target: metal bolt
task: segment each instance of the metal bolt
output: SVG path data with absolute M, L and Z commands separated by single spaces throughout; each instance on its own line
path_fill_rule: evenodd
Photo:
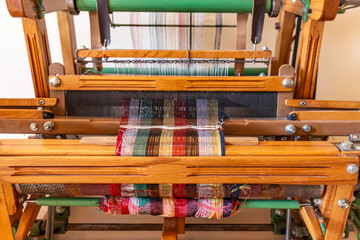
M 354 142 L 360 142 L 360 134 L 350 134 L 349 137 L 349 141 Z
M 279 216 L 279 217 L 284 215 L 284 210 L 282 209 L 276 209 L 275 212 L 276 215 Z
M 56 77 L 58 76 L 54 76 L 50 78 L 50 84 L 54 87 L 59 87 L 61 85 L 61 81 L 60 78 Z
M 267 46 L 263 46 L 262 49 L 262 51 L 266 51 L 269 50 Z
M 38 101 L 39 105 L 44 105 L 45 104 L 45 100 L 41 99 Z
M 281 141 L 288 141 L 289 138 L 287 136 L 283 136 L 282 138 L 281 136 Z
M 340 199 L 338 202 L 338 206 L 343 209 L 347 209 L 349 206 L 349 201 L 346 199 Z
M 318 207 L 321 205 L 321 199 L 319 198 L 316 198 L 312 199 L 312 202 L 313 206 Z
M 30 126 L 31 131 L 35 131 L 34 132 L 38 130 L 39 128 L 38 124 L 36 123 L 31 123 Z
M 347 171 L 351 174 L 354 174 L 358 172 L 359 171 L 359 167 L 355 164 L 351 164 L 347 167 Z
M 310 133 L 312 129 L 311 125 L 306 124 L 306 125 L 303 126 L 303 131 L 306 133 Z
M 285 78 L 282 82 L 282 83 L 285 88 L 291 88 L 293 86 L 294 82 L 293 80 L 289 78 Z
M 46 131 L 49 131 L 53 129 L 54 127 L 54 123 L 52 121 L 48 121 L 46 122 L 45 122 L 43 126 Z
M 305 7 L 300 10 L 300 14 L 304 15 L 306 12 L 306 8 Z
M 58 139 L 62 139 L 62 136 L 60 135 L 56 135 L 55 138 Z
M 297 130 L 295 126 L 291 124 L 290 124 L 286 126 L 285 130 L 288 134 L 292 135 L 296 133 Z
M 73 134 L 72 139 L 80 139 L 78 135 L 74 135 Z
M 265 76 L 265 72 L 264 74 L 263 72 L 258 75 L 261 77 Z
M 354 149 L 354 143 L 353 143 L 349 141 L 345 141 L 343 142 L 342 142 L 340 146 L 341 146 L 342 149 L 346 150 L 350 150 Z
M 65 208 L 61 206 L 56 206 L 55 211 L 57 214 L 61 214 L 65 212 Z
M 305 101 L 301 101 L 300 104 L 300 106 L 306 106 L 307 102 Z

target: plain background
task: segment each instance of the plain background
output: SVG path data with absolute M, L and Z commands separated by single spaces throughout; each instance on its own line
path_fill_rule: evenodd
M 335 21 L 325 23 L 325 32 L 320 57 L 319 73 L 316 98 L 323 100 L 360 100 L 359 90 L 360 86 L 360 63 L 359 59 L 360 53 L 360 9 L 353 9 L 342 15 L 338 15 Z M 34 97 L 33 88 L 22 28 L 21 19 L 12 18 L 7 11 L 5 1 L 0 1 L 0 68 L 1 72 L 0 83 L 0 98 L 17 98 Z M 161 222 L 161 218 L 155 217 L 123 216 L 108 216 L 93 209 L 81 208 L 73 208 L 71 214 L 71 222 L 92 222 L 96 223 L 127 222 L 146 222 L 150 223 Z M 109 232 L 105 233 L 99 232 L 94 233 L 72 232 L 65 235 L 57 235 L 55 239 L 76 239 L 80 240 L 111 239 L 160 239 L 160 232 Z M 190 232 L 185 235 L 180 236 L 180 239 L 261 239 L 283 239 L 283 236 L 274 236 L 270 233 L 226 232 Z M 269 210 L 252 210 L 244 209 L 238 215 L 225 220 L 221 223 L 270 223 Z M 56 14 L 50 14 L 46 16 L 52 58 L 52 62 L 62 62 L 58 32 Z M 83 45 L 90 46 L 88 17 L 87 13 L 82 13 L 75 18 L 75 26 L 77 33 L 77 43 L 79 47 Z M 275 45 L 276 33 L 273 28 L 276 20 L 267 18 L 265 22 L 264 33 L 264 39 L 260 46 L 266 45 L 273 50 Z M 123 28 L 113 36 L 113 42 L 117 41 L 121 48 L 132 48 L 129 28 Z M 235 36 L 233 30 L 225 30 L 222 36 L 222 49 L 235 49 Z M 234 14 L 224 15 L 224 24 L 234 24 L 236 19 Z M 187 219 L 187 222 L 216 222 L 219 220 L 207 220 Z M 121 16 L 124 22 L 128 21 L 129 15 L 125 13 Z M 248 41 L 248 49 L 251 49 L 250 41 Z

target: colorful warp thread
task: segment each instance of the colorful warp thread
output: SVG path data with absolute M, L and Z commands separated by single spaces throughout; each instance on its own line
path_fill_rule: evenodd
M 242 201 L 238 199 L 221 199 L 205 198 L 201 199 L 183 198 L 159 198 L 155 197 L 151 198 L 144 197 L 140 198 L 134 197 L 118 197 L 110 196 L 102 199 L 100 203 L 100 210 L 113 215 L 123 215 L 127 214 L 134 215 L 160 215 L 166 217 L 191 217 L 214 218 L 219 218 L 217 219 L 228 217 L 235 213 L 242 205 Z

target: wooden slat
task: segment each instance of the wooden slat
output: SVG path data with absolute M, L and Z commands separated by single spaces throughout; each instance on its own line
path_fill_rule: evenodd
M 347 173 L 348 164 L 358 164 L 358 157 L 292 156 L 244 156 L 222 157 L 220 162 L 218 157 L 196 157 L 196 162 L 193 157 L 146 157 L 84 156 L 21 156 L 17 157 L 0 157 L 0 167 L 1 171 L 0 180 L 4 182 L 17 183 L 110 183 L 130 182 L 135 183 L 184 183 L 192 184 L 205 182 L 210 183 L 233 183 L 244 182 L 251 183 L 286 184 L 291 178 L 291 184 L 305 184 L 309 185 L 330 184 L 356 184 L 358 175 Z M 56 165 L 57 171 L 52 167 Z
M 52 114 L 52 112 L 48 110 L 44 110 L 28 109 L 0 109 L 0 118 L 7 119 L 43 119 L 44 113 L 45 112 Z
M 99 57 L 102 58 L 106 57 L 127 58 L 189 58 L 187 57 L 194 58 L 271 58 L 271 51 L 261 51 L 239 50 L 201 50 L 188 50 L 190 51 L 182 50 L 131 50 L 133 49 L 125 50 L 119 50 L 115 49 L 107 50 L 86 49 L 77 51 L 77 56 L 82 58 L 91 57 L 95 58 Z
M 23 107 L 27 106 L 31 107 L 31 106 L 35 107 L 39 107 L 54 106 L 57 104 L 57 99 L 55 98 L 10 98 L 0 98 L 0 106 L 6 106 L 6 107 L 10 106 L 14 106 L 18 107 L 19 106 L 23 106 Z M 45 103 L 41 105 L 40 103 L 39 105 L 39 100 L 43 100 Z
M 30 139 L 20 139 L 18 140 L 0 140 L 0 156 L 81 156 L 113 156 L 115 151 L 115 146 L 109 146 L 85 144 L 80 144 L 80 140 L 76 140 Z M 226 156 L 250 156 L 254 155 L 259 156 L 269 156 L 267 155 L 279 156 L 342 156 L 335 145 L 327 142 L 291 142 L 263 141 L 254 146 L 248 145 L 243 146 L 239 145 L 226 145 Z M 16 146 L 21 146 L 21 148 L 17 148 Z
M 12 226 L 7 205 L 6 200 L 3 189 L 2 184 L 0 184 L 0 229 L 0 239 L 13 240 L 14 238 L 12 228 Z
M 236 44 L 236 50 L 241 50 L 246 49 L 246 27 L 248 15 L 247 13 L 237 13 L 237 25 Z M 237 76 L 241 76 L 243 75 L 244 67 L 245 63 L 237 62 L 234 67 L 234 75 Z M 236 61 L 239 61 L 244 60 L 243 58 L 237 58 Z
M 336 101 L 318 100 L 298 99 L 287 99 L 285 104 L 289 107 L 300 108 L 316 108 L 335 109 L 360 109 L 360 101 Z M 305 101 L 305 105 L 303 107 L 300 103 Z
M 76 74 L 75 62 L 74 61 L 76 57 L 76 40 L 74 22 L 73 16 L 66 10 L 62 11 L 58 11 L 57 14 L 58 23 L 60 39 L 62 53 L 64 68 L 65 66 L 65 74 Z
M 312 238 L 315 240 L 320 240 L 324 239 L 324 237 L 322 233 L 322 229 L 321 228 L 318 220 L 313 207 L 311 206 L 302 206 L 299 211 L 304 221 L 307 228 L 310 233 Z
M 90 29 L 91 41 L 91 49 L 102 49 L 101 39 L 100 32 L 99 22 L 98 13 L 96 12 L 89 12 Z M 93 63 L 94 69 L 99 72 L 102 71 L 103 67 L 101 61 L 103 59 L 99 58 L 94 58 L 91 60 L 95 61 L 99 61 Z
M 324 21 L 332 20 L 336 17 L 338 10 L 340 0 L 311 0 L 311 4 L 310 9 L 311 9 L 311 13 L 309 13 L 309 18 L 315 20 L 326 20 Z M 302 15 L 301 10 L 304 6 L 302 2 L 300 1 L 285 0 L 282 7 L 286 11 L 293 13 L 293 14 Z
M 350 208 L 344 209 L 340 208 L 337 203 L 340 199 L 345 199 L 349 201 L 349 203 L 351 203 L 354 191 L 354 189 L 355 185 L 338 185 L 336 188 L 335 197 L 334 197 L 329 220 L 325 237 L 325 240 L 342 239 L 348 215 Z
M 16 233 L 15 239 L 18 240 L 24 240 L 30 231 L 32 227 L 35 222 L 37 216 L 40 210 L 41 206 L 37 206 L 37 205 L 33 203 L 28 203 L 30 204 L 27 204 L 23 213 L 21 217 L 19 222 L 19 226 Z
M 360 120 L 360 112 L 358 111 L 295 111 L 290 113 L 291 114 L 296 114 L 297 116 L 297 120 L 319 120 L 338 121 L 356 121 Z
M 187 76 L 126 76 L 102 75 L 102 76 L 89 75 L 68 75 L 64 76 L 58 76 L 61 81 L 61 85 L 58 87 L 49 86 L 51 90 L 70 90 L 83 91 L 118 90 L 130 91 L 130 90 L 153 91 L 260 91 L 264 92 L 269 91 L 290 92 L 293 88 L 285 88 L 282 84 L 284 77 L 273 76 L 265 77 L 244 76 L 238 77 L 233 76 L 229 77 Z
M 285 127 L 289 124 L 295 125 L 297 129 L 296 135 L 303 136 L 347 136 L 350 134 L 354 133 L 354 129 L 360 129 L 360 121 L 330 121 L 324 120 L 294 121 L 290 121 L 283 119 L 230 119 L 226 120 L 223 126 L 225 135 L 250 136 L 261 136 L 265 135 L 274 136 L 283 136 L 290 135 L 285 131 Z M 41 134 L 88 134 L 111 135 L 118 135 L 120 121 L 119 118 L 97 118 L 75 117 L 56 117 L 50 120 L 55 124 L 55 128 L 49 131 L 46 131 L 40 127 L 36 133 Z M 45 119 L 2 119 L 0 116 L 0 133 L 35 133 L 29 129 L 29 125 L 34 122 L 42 127 L 47 120 Z M 305 125 L 311 125 L 312 129 L 311 133 L 306 133 L 301 129 Z
M 3 189 L 6 200 L 7 207 L 9 215 L 13 215 L 17 213 L 19 209 L 21 210 L 19 201 L 18 196 L 18 194 L 14 188 L 14 186 L 10 184 L 2 184 Z
M 163 223 L 162 240 L 177 240 L 178 238 L 178 218 L 174 217 L 164 217 L 163 219 Z

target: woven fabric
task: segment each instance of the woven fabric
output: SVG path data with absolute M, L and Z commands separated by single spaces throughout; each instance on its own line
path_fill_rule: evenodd
M 165 217 L 190 217 L 213 218 L 222 219 L 220 218 L 228 217 L 235 213 L 243 204 L 242 200 L 236 199 L 223 199 L 205 198 L 201 199 L 179 198 L 159 198 L 155 197 L 151 198 L 143 197 L 139 198 L 135 197 L 117 197 L 111 196 L 102 198 L 100 202 L 100 209 L 106 213 L 114 215 L 159 215 Z

